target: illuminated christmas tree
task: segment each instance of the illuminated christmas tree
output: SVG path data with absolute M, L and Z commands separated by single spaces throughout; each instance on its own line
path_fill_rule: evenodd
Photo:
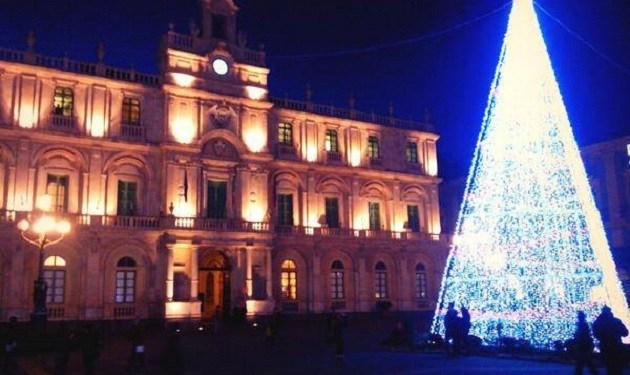
M 468 307 L 472 317 L 471 334 L 481 337 L 487 345 L 498 342 L 499 336 L 525 340 L 534 346 L 548 348 L 553 341 L 570 339 L 574 331 L 577 310 L 585 311 L 591 323 L 605 304 L 630 328 L 630 315 L 610 251 L 599 213 L 595 205 L 585 171 L 535 13 L 532 0 L 514 0 L 502 48 L 457 223 L 454 243 L 448 258 L 432 330 L 444 334 L 443 316 L 449 302 Z

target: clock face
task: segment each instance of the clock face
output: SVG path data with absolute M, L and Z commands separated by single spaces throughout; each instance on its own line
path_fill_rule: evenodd
M 212 66 L 215 73 L 219 75 L 223 75 L 227 74 L 229 68 L 227 63 L 225 60 L 218 58 L 219 59 L 215 59 L 212 63 Z

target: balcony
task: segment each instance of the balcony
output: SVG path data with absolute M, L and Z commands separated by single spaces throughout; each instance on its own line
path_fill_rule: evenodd
M 362 230 L 346 228 L 313 227 L 301 226 L 276 226 L 275 232 L 278 236 L 285 237 L 291 237 L 310 236 L 317 237 L 362 238 L 396 240 L 407 240 L 431 242 L 447 242 L 446 235 L 438 235 L 426 233 L 420 233 L 407 231 L 401 232 L 382 230 Z
M 269 222 L 251 222 L 239 219 L 214 219 L 199 217 L 149 216 L 120 216 L 76 214 L 67 214 L 66 219 L 74 226 L 79 227 L 141 230 L 186 230 L 224 232 L 257 233 L 267 234 L 274 233 L 280 237 L 316 237 L 377 239 L 388 240 L 404 240 L 449 244 L 449 237 L 443 234 L 435 234 L 406 231 L 401 232 L 384 230 L 373 230 L 359 229 L 280 225 L 272 227 Z M 28 216 L 31 212 L 4 210 L 0 209 L 0 225 L 10 225 L 14 226 L 16 222 Z
M 145 128 L 138 124 L 130 124 L 122 123 L 120 129 L 120 138 L 126 140 L 140 141 L 145 139 Z
M 76 128 L 76 120 L 74 116 L 68 116 L 52 114 L 50 117 L 49 129 L 69 133 L 75 133 L 77 129 Z
M 327 151 L 326 155 L 327 159 L 327 163 L 332 164 L 342 164 L 342 156 L 340 152 L 328 151 Z
M 277 147 L 277 157 L 282 159 L 297 160 L 297 151 L 295 146 L 291 144 L 278 144 Z

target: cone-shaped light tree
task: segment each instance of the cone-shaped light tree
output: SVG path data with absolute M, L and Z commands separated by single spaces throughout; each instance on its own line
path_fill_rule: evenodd
M 496 343 L 502 336 L 525 340 L 535 347 L 549 347 L 554 341 L 570 339 L 574 332 L 577 310 L 584 310 L 591 322 L 606 304 L 610 306 L 615 314 L 630 328 L 630 315 L 610 251 L 599 212 L 596 208 L 584 168 L 542 35 L 532 0 L 514 0 L 500 56 L 459 214 L 453 246 L 447 260 L 432 330 L 444 334 L 444 314 L 449 302 L 468 307 L 472 317 L 471 334 L 481 337 L 486 344 Z

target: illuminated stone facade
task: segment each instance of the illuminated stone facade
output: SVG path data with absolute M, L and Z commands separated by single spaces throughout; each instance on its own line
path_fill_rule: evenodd
M 440 228 L 436 144 L 438 135 L 425 124 L 285 99 L 273 100 L 268 92 L 264 50 L 249 50 L 236 28 L 237 7 L 230 0 L 201 1 L 202 25 L 183 35 L 170 30 L 164 37 L 159 77 L 115 68 L 103 64 L 105 50 L 99 49 L 97 64 L 37 55 L 32 35 L 26 51 L 0 50 L 0 320 L 13 316 L 25 321 L 33 309 L 33 283 L 38 271 L 38 249 L 21 239 L 16 223 L 22 218 L 39 216 L 39 203 L 50 199 L 52 212 L 71 221 L 72 231 L 60 242 L 45 248 L 44 276 L 48 285 L 47 304 L 49 319 L 208 318 L 218 307 L 225 315 L 246 309 L 248 314 L 266 314 L 276 308 L 295 313 L 319 313 L 333 306 L 348 311 L 366 312 L 388 307 L 409 311 L 434 308 L 447 250 Z

